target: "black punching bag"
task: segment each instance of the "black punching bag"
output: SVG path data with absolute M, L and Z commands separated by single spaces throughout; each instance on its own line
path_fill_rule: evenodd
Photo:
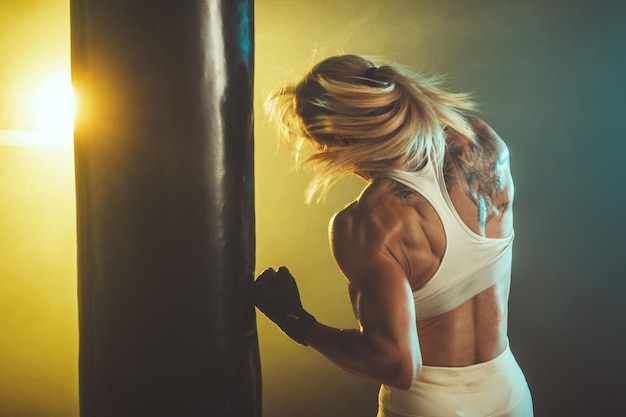
M 253 0 L 71 0 L 72 75 L 79 102 L 75 133 L 78 240 L 78 283 L 80 346 L 80 409 L 82 417 L 245 417 L 260 416 L 260 372 L 254 308 L 250 294 L 254 263 L 253 125 L 252 108 L 253 66 Z

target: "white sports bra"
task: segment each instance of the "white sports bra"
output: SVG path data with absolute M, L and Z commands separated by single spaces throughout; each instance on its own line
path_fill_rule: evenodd
M 384 177 L 393 179 L 419 193 L 431 204 L 441 220 L 446 236 L 446 248 L 439 268 L 430 280 L 421 288 L 413 292 L 417 319 L 423 319 L 440 315 L 453 309 L 488 288 L 499 282 L 510 282 L 511 276 L 512 245 L 514 233 L 505 238 L 489 238 L 481 236 L 471 230 L 463 221 L 455 209 L 447 191 L 442 170 L 436 170 L 430 159 L 421 170 L 414 172 L 396 170 L 377 173 L 376 178 Z

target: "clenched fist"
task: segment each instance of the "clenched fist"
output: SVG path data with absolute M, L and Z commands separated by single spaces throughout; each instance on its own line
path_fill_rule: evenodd
M 307 332 L 314 323 L 316 323 L 316 319 L 303 308 L 301 302 L 299 292 L 294 278 L 290 273 L 287 268 L 283 266 L 276 271 L 270 268 L 265 270 L 254 282 L 253 293 L 255 304 L 266 316 L 280 327 L 287 335 L 300 344 L 307 345 L 304 339 Z

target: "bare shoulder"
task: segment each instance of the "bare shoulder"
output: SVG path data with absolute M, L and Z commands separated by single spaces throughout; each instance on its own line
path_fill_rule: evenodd
M 487 175 L 489 172 L 507 170 L 509 163 L 509 150 L 506 144 L 493 128 L 483 121 L 474 117 L 469 118 L 471 126 L 477 136 L 474 141 L 457 132 L 451 130 L 447 132 L 447 145 L 445 173 L 447 178 L 452 177 L 456 173 Z
M 471 115 L 468 119 L 473 129 L 479 138 L 495 141 L 493 142 L 500 142 L 504 143 L 496 131 L 488 124 L 483 120 L 479 118 Z
M 465 157 L 476 155 L 491 161 L 504 158 L 508 158 L 509 153 L 508 148 L 505 142 L 491 126 L 481 119 L 474 117 L 468 117 L 472 129 L 476 135 L 476 140 L 474 141 L 454 131 L 449 131 L 447 137 L 448 147 L 452 156 Z
M 478 233 L 484 233 L 485 228 L 491 220 L 498 220 L 497 224 L 502 225 L 503 214 L 510 213 L 510 209 L 513 198 L 513 183 L 510 171 L 509 150 L 506 144 L 493 128 L 483 121 L 472 116 L 469 120 L 476 137 L 474 141 L 457 132 L 451 130 L 447 132 L 447 149 L 445 157 L 444 172 L 446 185 L 454 200 L 455 193 L 465 194 L 474 207 L 473 209 L 464 208 L 462 200 L 458 206 L 455 200 L 455 205 L 471 228 Z M 470 217 L 477 219 L 478 223 L 473 227 Z M 511 228 L 507 225 L 504 229 Z M 464 211 L 467 216 L 463 216 Z
M 499 159 L 504 157 L 508 159 L 509 155 L 509 150 L 504 140 L 500 136 L 492 127 L 482 120 L 475 117 L 470 118 L 471 125 L 477 137 L 479 144 L 486 146 L 493 146 L 496 150 Z
M 338 262 L 344 258 L 344 254 L 370 251 L 384 242 L 387 231 L 382 213 L 381 207 L 377 207 L 371 195 L 376 193 L 373 189 L 378 187 L 374 185 L 369 185 L 359 198 L 338 212 L 332 217 L 329 228 L 331 247 L 335 256 L 339 258 Z
M 331 237 L 347 237 L 353 240 L 366 236 L 379 238 L 375 242 L 385 242 L 384 237 L 395 230 L 394 225 L 407 219 L 405 211 L 414 209 L 413 204 L 418 196 L 415 191 L 393 180 L 386 178 L 381 178 L 368 185 L 359 198 L 335 214 L 331 220 L 330 227 Z
M 329 235 L 332 252 L 339 266 L 348 278 L 367 275 L 363 269 L 373 270 L 382 265 L 396 264 L 407 274 L 408 269 L 404 253 L 408 234 L 413 239 L 419 238 L 421 228 L 419 210 L 415 207 L 421 204 L 419 195 L 409 188 L 390 179 L 381 178 L 370 184 L 357 200 L 338 212 L 330 221 Z M 418 233 L 412 233 L 412 228 L 417 229 Z

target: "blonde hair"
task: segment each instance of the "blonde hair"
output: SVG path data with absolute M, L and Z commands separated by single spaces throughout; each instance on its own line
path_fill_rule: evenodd
M 328 58 L 313 66 L 298 83 L 280 88 L 270 95 L 267 102 L 267 109 L 270 119 L 277 125 L 282 143 L 295 152 L 297 164 L 312 164 L 316 173 L 306 192 L 307 204 L 316 196 L 318 202 L 333 184 L 350 173 L 371 173 L 403 167 L 417 167 L 429 157 L 438 167 L 442 166 L 446 143 L 444 129 L 450 128 L 474 140 L 474 134 L 464 113 L 475 108 L 469 94 L 445 92 L 440 87 L 441 79 L 436 77 L 424 77 L 411 72 L 397 64 L 388 64 L 377 67 L 370 61 L 357 55 L 341 55 Z

